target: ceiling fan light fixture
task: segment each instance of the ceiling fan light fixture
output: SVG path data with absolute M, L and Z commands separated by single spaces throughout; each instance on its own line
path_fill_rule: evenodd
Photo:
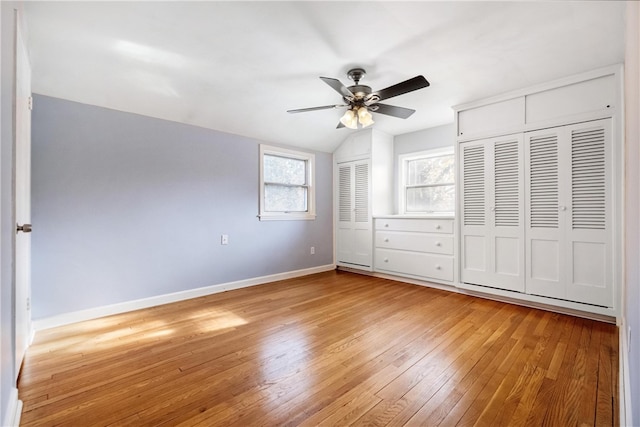
M 371 114 L 368 110 L 367 107 L 363 106 L 358 109 L 358 118 L 359 122 L 362 126 L 363 127 L 367 127 L 373 124 L 374 124 L 374 122 Z
M 357 129 L 358 118 L 355 113 L 353 109 L 348 109 L 342 117 L 341 116 L 340 122 L 346 127 L 352 129 Z

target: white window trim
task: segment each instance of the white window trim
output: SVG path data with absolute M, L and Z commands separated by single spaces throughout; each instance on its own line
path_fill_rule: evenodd
M 313 220 L 316 218 L 315 195 L 315 155 L 311 153 L 303 152 L 279 147 L 260 144 L 259 153 L 259 160 L 260 192 L 259 207 L 260 211 L 258 216 L 261 221 L 268 220 Z M 265 199 L 264 164 L 264 154 L 298 159 L 307 161 L 307 204 L 308 210 L 305 212 L 265 212 Z
M 447 215 L 449 214 L 453 215 L 454 211 L 448 212 L 406 212 L 406 194 L 407 172 L 407 162 L 423 158 L 444 156 L 445 155 L 454 155 L 454 147 L 445 147 L 398 155 L 399 174 L 400 174 L 398 193 L 398 209 L 401 214 L 406 215 L 413 215 L 418 216 L 423 215 L 427 216 L 437 214 Z

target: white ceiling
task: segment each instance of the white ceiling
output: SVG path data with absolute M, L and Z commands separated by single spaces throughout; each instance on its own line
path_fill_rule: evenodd
M 378 90 L 422 73 L 432 86 L 384 102 L 418 110 L 407 121 L 377 114 L 375 127 L 394 136 L 454 121 L 451 106 L 623 61 L 624 57 L 624 1 L 467 2 L 302 2 L 30 2 L 24 3 L 35 93 L 196 125 L 276 143 L 332 152 L 351 130 L 335 128 L 342 110 L 328 110 L 296 114 L 285 113 L 289 109 L 341 103 L 341 96 L 317 77 L 322 76 L 338 78 L 347 86 L 351 84 L 345 73 L 356 65 L 368 71 L 361 83 Z

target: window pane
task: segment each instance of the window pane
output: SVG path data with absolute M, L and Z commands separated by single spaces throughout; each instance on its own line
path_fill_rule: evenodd
M 265 211 L 270 212 L 307 212 L 307 187 L 296 187 L 266 184 L 264 190 Z
M 269 155 L 264 154 L 264 181 L 266 182 L 287 184 L 296 185 L 306 185 L 306 160 Z
M 442 186 L 409 188 L 406 191 L 406 212 L 453 212 L 455 209 L 455 187 L 451 185 Z
M 446 156 L 431 157 L 407 161 L 407 185 L 422 185 L 429 184 L 452 183 L 455 181 L 454 174 L 454 155 L 444 155 Z

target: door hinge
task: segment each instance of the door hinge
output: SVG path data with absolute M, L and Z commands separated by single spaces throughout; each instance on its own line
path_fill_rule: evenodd
M 33 110 L 33 98 L 34 97 L 30 96 L 28 98 L 28 106 L 29 110 Z

